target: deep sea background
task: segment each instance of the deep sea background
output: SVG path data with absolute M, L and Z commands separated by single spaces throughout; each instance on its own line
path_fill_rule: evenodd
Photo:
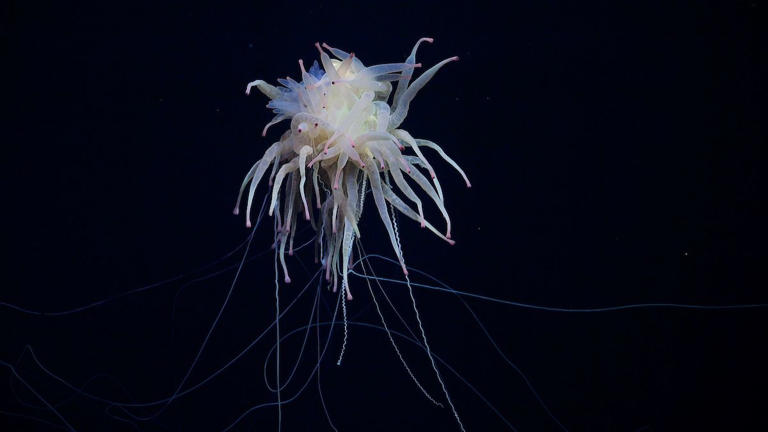
M 185 273 L 181 279 L 63 316 L 38 316 L 0 305 L 0 360 L 10 365 L 78 431 L 222 431 L 252 406 L 276 400 L 262 380 L 263 364 L 275 338 L 274 331 L 208 384 L 175 401 L 154 420 L 129 424 L 119 410 L 81 396 L 51 378 L 32 360 L 28 346 L 48 370 L 76 386 L 109 399 L 140 402 L 167 397 L 178 386 L 227 294 L 242 250 L 204 270 L 196 270 L 235 249 L 248 235 L 243 218 L 230 214 L 242 176 L 286 125 L 276 125 L 264 139 L 260 130 L 271 117 L 262 94 L 243 95 L 248 81 L 298 75 L 298 58 L 312 63 L 316 40 L 354 52 L 367 64 L 404 61 L 418 37 L 433 36 L 436 43 L 422 45 L 417 60 L 428 66 L 456 54 L 462 60 L 445 66 L 415 99 L 403 128 L 439 143 L 468 172 L 472 189 L 434 154 L 431 158 L 443 185 L 457 243 L 452 248 L 408 220 L 399 218 L 406 262 L 460 290 L 529 304 L 573 308 L 664 302 L 703 305 L 768 303 L 766 180 L 767 3 L 760 1 L 543 1 L 485 5 L 480 2 L 209 2 L 12 2 L 4 4 L 1 37 L 3 86 L 1 302 L 36 311 L 66 311 Z M 556 418 L 571 431 L 768 430 L 768 308 L 706 311 L 674 308 L 645 308 L 596 313 L 547 312 L 465 298 L 506 355 L 525 375 Z M 411 381 L 382 331 L 352 326 L 342 367 L 336 366 L 342 331 L 337 328 L 321 368 L 323 397 L 338 431 L 459 431 L 450 411 L 432 406 Z M 466 308 L 454 295 L 414 288 L 432 350 L 457 370 L 519 431 L 560 430 L 518 374 L 497 353 Z M 249 261 L 189 382 L 195 384 L 228 362 L 270 324 L 275 314 L 270 218 L 255 233 Z M 5 367 L 0 367 L 0 431 L 62 430 L 63 423 Z M 440 368 L 467 431 L 499 431 L 511 429 L 456 376 Z M 301 396 L 283 408 L 283 431 L 331 431 L 313 378 Z M 365 249 L 393 256 L 383 227 L 369 200 L 362 225 Z M 280 289 L 282 306 L 294 298 L 315 270 L 310 249 L 289 260 L 295 282 Z M 399 346 L 430 393 L 442 397 L 424 353 L 402 339 Z M 360 321 L 379 322 L 363 280 L 354 277 L 350 313 Z M 277 409 L 270 407 L 248 413 L 232 430 L 277 431 Z M 315 285 L 280 322 L 284 332 L 307 324 Z M 295 395 L 309 375 L 316 355 L 314 331 L 295 378 L 282 395 Z M 415 324 L 406 289 L 389 283 L 384 287 L 411 325 Z M 303 341 L 301 332 L 282 344 L 282 369 L 286 377 Z M 396 266 L 372 260 L 378 274 L 399 277 Z M 333 305 L 334 295 L 323 289 L 323 304 Z M 224 272 L 193 284 L 187 282 L 216 271 Z M 389 324 L 402 330 L 389 310 Z

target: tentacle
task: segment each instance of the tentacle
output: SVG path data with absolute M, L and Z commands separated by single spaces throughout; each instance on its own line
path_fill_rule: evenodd
M 268 183 L 271 187 L 273 184 L 273 182 L 278 169 L 279 169 L 280 165 L 281 157 L 282 159 L 281 151 L 278 151 L 274 158 L 273 166 L 269 179 Z M 282 142 L 281 145 L 282 147 Z
M 358 206 L 357 189 L 357 180 L 355 175 L 349 173 L 344 176 L 345 180 L 345 188 L 347 196 L 344 207 L 344 214 L 347 221 L 351 224 L 356 236 L 359 238 L 361 236 L 357 224 L 360 212 L 356 206 Z
M 459 165 L 444 152 L 442 148 L 433 142 L 428 140 L 420 139 L 416 139 L 416 142 L 420 145 L 433 149 L 438 152 L 439 155 L 455 169 L 456 169 L 466 182 L 467 187 L 471 187 L 471 184 L 466 175 Z
M 348 58 L 344 59 L 339 66 L 337 70 L 338 74 L 342 77 L 346 75 L 349 71 L 353 63 L 353 61 L 355 57 L 354 53 L 351 53 Z
M 417 143 L 413 138 L 407 131 L 401 129 L 397 129 L 393 131 L 393 135 L 401 139 L 411 146 L 416 154 L 422 162 L 427 169 L 432 179 L 439 197 L 442 202 L 444 199 L 442 190 L 438 181 L 434 170 L 422 153 Z
M 336 234 L 337 230 L 337 216 L 339 203 L 338 200 L 334 200 L 332 212 L 332 216 L 331 218 L 332 222 L 331 227 L 332 225 L 332 233 Z M 338 191 L 334 191 L 333 194 L 336 195 Z
M 420 63 L 413 64 L 405 63 L 391 63 L 389 64 L 382 64 L 368 67 L 358 73 L 358 74 L 370 79 L 372 79 L 378 76 L 409 70 L 413 70 L 415 68 L 421 67 Z
M 351 224 L 347 221 L 345 221 L 343 234 L 342 257 L 341 256 L 342 264 L 342 287 L 346 292 L 347 300 L 353 300 L 348 281 L 349 264 L 352 250 L 352 246 L 353 234 Z
M 303 146 L 300 151 L 298 165 L 299 163 L 300 179 L 300 183 L 299 188 L 302 201 L 305 213 L 305 219 L 309 220 L 310 218 L 309 206 L 308 208 L 304 187 L 306 178 L 305 172 L 306 166 L 306 159 L 308 155 L 312 153 L 312 148 L 309 146 Z
M 295 174 L 295 170 L 289 174 L 290 186 L 286 186 L 286 189 L 290 187 L 290 192 L 287 199 L 285 204 L 286 208 L 286 212 L 285 225 L 284 230 L 289 233 L 294 227 L 293 223 L 295 219 L 294 216 L 294 207 L 296 200 L 296 194 L 298 187 L 299 182 L 298 178 Z
M 373 194 L 376 207 L 388 233 L 390 240 L 403 270 L 404 274 L 408 274 L 408 272 L 401 254 L 395 235 L 390 217 L 386 207 L 380 176 L 374 164 L 372 168 L 367 168 L 368 175 L 371 185 L 372 194 Z
M 386 132 L 388 128 L 391 110 L 389 106 L 386 102 L 378 101 L 372 102 L 376 108 L 376 132 Z
M 343 146 L 342 151 L 346 154 L 348 158 L 358 163 L 361 168 L 365 168 L 365 164 L 362 160 L 359 154 L 355 148 L 356 146 L 354 142 L 350 141 L 350 145 Z
M 372 154 L 374 159 L 378 161 L 380 166 L 380 169 L 384 170 L 386 168 L 384 163 L 385 159 L 381 149 L 379 147 L 376 142 L 372 142 L 366 147 L 368 151 Z
M 451 225 L 450 218 L 445 207 L 443 202 L 435 191 L 430 185 L 427 179 L 416 168 L 407 173 L 422 187 L 422 188 L 432 199 L 438 207 L 444 218 L 447 224 L 446 233 L 447 238 L 451 238 Z
M 274 143 L 267 151 L 262 159 L 262 162 L 256 170 L 252 178 L 247 201 L 246 214 L 246 226 L 250 228 L 251 224 L 250 212 L 256 187 L 267 169 L 271 163 L 271 161 L 275 159 L 274 154 L 279 153 L 280 143 Z
M 339 180 L 341 176 L 343 169 L 347 162 L 349 158 L 346 152 L 342 152 L 338 159 L 336 163 L 337 166 L 333 184 L 333 189 L 339 189 Z
M 282 269 L 284 273 L 284 279 L 285 283 L 290 283 L 291 279 L 289 275 L 287 270 L 287 266 L 285 260 L 285 246 L 287 238 L 287 233 L 279 233 L 280 242 L 279 257 Z
M 397 107 L 391 118 L 391 128 L 398 128 L 407 115 L 408 110 L 410 103 L 415 97 L 418 92 L 435 74 L 441 67 L 450 62 L 459 60 L 459 57 L 451 57 L 440 62 L 422 74 L 405 90 L 400 99 Z
M 388 187 L 384 186 L 383 191 L 385 198 L 398 210 L 402 213 L 415 221 L 420 222 L 422 221 L 421 216 L 414 211 L 404 202 Z M 446 237 L 441 233 L 428 221 L 424 221 L 427 228 L 440 238 L 452 245 L 455 244 L 455 241 Z
M 253 165 L 246 175 L 240 187 L 235 206 L 233 210 L 233 215 L 239 215 L 239 209 L 243 192 L 246 186 L 251 179 L 262 162 L 262 160 L 259 160 Z
M 321 207 L 321 200 L 318 181 L 318 176 L 319 166 L 318 168 L 317 166 L 313 168 L 313 174 L 312 172 L 313 180 L 313 185 L 316 197 L 317 207 L 319 210 Z
M 249 95 L 252 87 L 256 86 L 262 93 L 271 99 L 275 99 L 281 96 L 282 92 L 276 87 L 269 84 L 262 80 L 256 80 L 247 84 L 245 94 Z
M 402 175 L 401 171 L 399 167 L 395 165 L 396 166 L 391 166 L 389 171 L 392 175 L 393 179 L 395 183 L 402 192 L 412 201 L 417 205 L 419 216 L 419 221 L 422 228 L 425 227 L 425 221 L 423 211 L 422 202 L 415 193 L 410 187 L 405 180 Z
M 309 162 L 308 166 L 311 167 L 317 162 L 325 160 L 332 159 L 341 153 L 341 146 L 335 146 L 327 151 L 322 151 L 313 159 Z
M 319 43 L 315 43 L 316 47 L 320 53 L 321 61 L 326 74 L 326 77 L 331 80 L 341 80 L 336 69 L 331 61 L 330 57 L 323 51 Z
M 405 69 L 402 73 L 397 85 L 392 104 L 393 109 L 396 109 L 401 96 L 406 89 L 409 83 L 413 73 L 413 69 Z M 418 40 L 414 46 L 409 57 L 407 58 L 405 63 L 410 64 L 414 64 L 415 62 L 416 54 L 420 44 L 423 42 L 433 43 L 434 39 L 425 37 Z
M 283 178 L 290 172 L 295 171 L 298 167 L 298 163 L 296 160 L 292 160 L 292 161 L 283 165 L 279 170 L 276 177 L 274 185 L 272 189 L 272 197 L 270 205 L 269 214 L 271 217 L 273 214 L 278 194 Z
M 282 114 L 278 114 L 264 127 L 262 132 L 262 136 L 266 136 L 267 131 L 271 126 L 284 120 L 288 118 L 288 115 Z
M 351 55 L 342 50 L 335 48 L 331 47 L 325 43 L 322 43 L 322 47 L 330 51 L 333 55 L 341 60 L 345 60 Z M 356 70 L 361 70 L 365 68 L 362 62 L 355 55 L 353 62 Z

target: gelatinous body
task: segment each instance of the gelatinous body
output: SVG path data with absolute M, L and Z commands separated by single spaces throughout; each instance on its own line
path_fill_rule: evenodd
M 422 66 L 414 60 L 421 42 L 432 42 L 431 38 L 422 38 L 416 44 L 406 62 L 366 66 L 354 55 L 326 45 L 316 44 L 323 68 L 316 62 L 307 70 L 300 59 L 301 80 L 279 79 L 279 88 L 258 79 L 248 84 L 246 94 L 255 87 L 271 99 L 267 106 L 277 115 L 263 129 L 264 136 L 269 127 L 285 120 L 290 120 L 290 126 L 253 166 L 243 180 L 235 210 L 237 215 L 244 192 L 250 181 L 246 207 L 246 224 L 250 226 L 253 197 L 258 184 L 267 175 L 271 189 L 269 214 L 276 217 L 278 251 L 286 282 L 290 282 L 285 260 L 286 246 L 290 256 L 293 252 L 293 240 L 299 215 L 311 223 L 317 234 L 317 253 L 335 290 L 340 281 L 347 298 L 352 299 L 347 279 L 354 238 L 361 235 L 358 224 L 369 186 L 376 208 L 384 224 L 403 271 L 407 274 L 396 229 L 387 209 L 388 205 L 417 222 L 451 244 L 451 225 L 440 184 L 423 148 L 434 151 L 457 170 L 470 187 L 469 181 L 459 166 L 434 142 L 416 138 L 400 127 L 415 96 L 443 65 L 459 59 L 454 57 L 443 60 L 413 80 L 414 70 Z M 416 190 L 421 190 L 438 208 L 445 221 L 444 233 L 425 220 L 422 201 Z M 397 88 L 392 96 L 393 82 Z

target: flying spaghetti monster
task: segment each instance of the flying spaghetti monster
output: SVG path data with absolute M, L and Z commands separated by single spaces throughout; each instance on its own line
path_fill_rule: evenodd
M 264 128 L 262 135 L 266 135 L 268 128 L 284 120 L 290 120 L 290 126 L 252 167 L 243 180 L 234 213 L 238 214 L 243 194 L 250 181 L 246 209 L 246 226 L 251 227 L 251 210 L 256 187 L 270 168 L 269 184 L 272 188 L 268 214 L 276 217 L 276 245 L 286 283 L 291 282 L 285 261 L 286 245 L 291 256 L 298 217 L 300 212 L 316 231 L 316 252 L 325 271 L 325 276 L 336 292 L 339 283 L 348 300 L 353 299 L 347 277 L 352 253 L 353 239 L 361 235 L 358 226 L 369 184 L 377 210 L 384 224 L 403 272 L 407 274 L 398 236 L 387 208 L 388 204 L 451 244 L 451 222 L 445 207 L 443 191 L 432 167 L 421 148 L 433 150 L 459 172 L 470 188 L 470 183 L 462 169 L 436 144 L 428 140 L 416 138 L 400 127 L 415 96 L 442 66 L 459 58 L 453 57 L 441 61 L 411 82 L 415 69 L 422 66 L 414 60 L 421 42 L 433 42 L 432 38 L 421 38 L 405 62 L 366 66 L 355 55 L 324 44 L 315 43 L 320 55 L 322 70 L 317 61 L 307 70 L 300 59 L 301 82 L 291 78 L 279 79 L 280 88 L 257 79 L 247 85 L 246 95 L 254 86 L 271 99 L 267 105 L 276 115 Z M 445 220 L 445 234 L 424 218 L 422 200 L 409 182 L 408 178 L 434 202 Z M 389 104 L 393 81 L 397 88 Z M 415 211 L 399 194 L 415 205 Z M 322 48 L 337 58 L 333 60 Z

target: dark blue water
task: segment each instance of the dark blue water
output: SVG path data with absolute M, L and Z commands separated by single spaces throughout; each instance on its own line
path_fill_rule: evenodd
M 276 338 L 273 330 L 218 376 L 169 404 L 125 410 L 82 393 L 120 402 L 141 403 L 170 397 L 182 381 L 228 293 L 243 250 L 196 271 L 236 248 L 250 233 L 231 211 L 242 176 L 286 127 L 280 124 L 263 139 L 260 130 L 271 117 L 262 94 L 244 95 L 247 82 L 299 75 L 298 58 L 312 64 L 317 40 L 354 52 L 367 64 L 404 61 L 418 37 L 435 37 L 435 44 L 421 46 L 418 60 L 428 66 L 456 54 L 462 59 L 443 68 L 414 101 L 403 128 L 438 143 L 464 168 L 473 184 L 470 190 L 448 165 L 433 157 L 454 225 L 452 248 L 405 218 L 399 218 L 405 261 L 461 291 L 528 304 L 578 309 L 645 303 L 728 305 L 766 302 L 766 232 L 765 6 L 764 2 L 538 2 L 489 7 L 480 4 L 359 2 L 209 4 L 48 4 L 15 2 L 3 8 L 2 47 L 5 82 L 2 171 L 3 258 L 0 301 L 32 311 L 68 313 L 44 317 L 4 306 L 0 311 L 0 430 L 155 431 L 222 431 L 247 412 L 230 430 L 277 431 L 277 408 L 248 409 L 277 399 L 264 385 L 264 362 Z M 413 287 L 432 350 L 463 377 L 438 364 L 447 389 L 467 431 L 541 431 L 565 429 L 574 431 L 765 430 L 768 309 L 708 310 L 652 307 L 580 313 L 535 310 L 463 296 L 504 355 L 526 375 L 531 387 L 498 352 L 463 303 L 452 294 Z M 412 382 L 382 330 L 350 324 L 343 363 L 336 366 L 344 330 L 335 328 L 320 369 L 322 401 L 313 369 L 317 362 L 317 335 L 313 327 L 294 378 L 281 393 L 282 400 L 299 395 L 282 408 L 282 431 L 399 431 L 460 430 L 449 409 L 435 407 Z M 183 389 L 201 382 L 244 350 L 275 319 L 272 219 L 267 218 L 254 234 L 250 254 L 221 317 Z M 412 371 L 433 397 L 445 401 L 426 354 L 415 343 L 396 339 Z M 317 269 L 310 247 L 288 260 L 294 283 L 280 288 L 282 308 L 293 300 Z M 394 255 L 371 200 L 360 224 L 366 251 Z M 380 324 L 364 279 L 350 278 L 355 300 L 347 305 L 355 321 Z M 281 322 L 281 334 L 307 326 L 317 290 L 313 283 Z M 408 290 L 387 282 L 383 287 L 410 327 L 417 330 Z M 282 381 L 288 378 L 305 338 L 299 331 L 281 344 Z M 322 288 L 318 298 L 321 320 L 329 320 L 338 297 Z M 401 277 L 396 266 L 372 258 L 373 269 L 381 276 Z M 408 332 L 387 304 L 386 319 L 393 330 Z M 124 296 L 120 294 L 182 274 L 167 284 Z M 105 299 L 111 300 L 81 311 L 66 312 Z M 413 282 L 435 283 L 412 271 Z M 329 335 L 327 325 L 320 331 L 321 345 Z M 273 357 L 266 370 L 274 383 Z M 496 408 L 495 413 L 463 380 Z

